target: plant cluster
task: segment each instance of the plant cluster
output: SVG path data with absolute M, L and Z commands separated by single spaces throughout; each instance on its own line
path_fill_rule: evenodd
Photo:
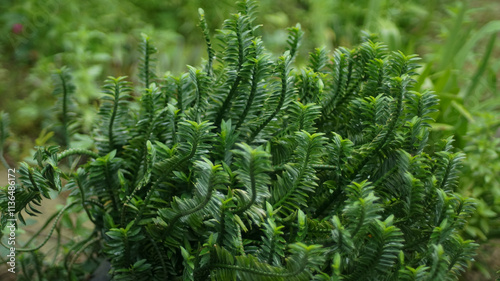
M 418 57 L 397 52 L 389 52 L 385 46 L 369 39 L 353 49 L 338 48 L 331 56 L 325 48 L 311 51 L 307 68 L 292 69 L 303 32 L 299 25 L 288 29 L 287 50 L 277 58 L 266 52 L 255 21 L 256 4 L 251 0 L 239 3 L 239 12 L 226 20 L 217 35 L 218 45 L 213 44 L 203 10 L 200 10 L 200 23 L 207 46 L 208 57 L 202 68 L 188 66 L 188 73 L 159 79 L 154 73 L 155 49 L 149 37 L 144 37 L 140 75 L 141 85 L 134 89 L 126 77 L 109 77 L 104 86 L 99 111 L 99 122 L 93 131 L 94 151 L 72 147 L 62 150 L 57 147 L 38 147 L 34 165 L 22 163 L 19 168 L 21 181 L 16 192 L 17 217 L 24 222 L 23 212 L 34 216 L 38 206 L 52 193 L 71 192 L 67 205 L 47 221 L 54 221 L 49 236 L 37 246 L 18 250 L 33 253 L 39 262 L 45 256 L 38 251 L 48 240 L 65 212 L 85 213 L 94 226 L 93 232 L 64 252 L 62 265 L 45 266 L 45 273 L 25 263 L 20 279 L 78 280 L 88 269 L 79 257 L 105 259 L 111 263 L 112 280 L 456 280 L 472 259 L 476 245 L 459 234 L 474 209 L 473 201 L 455 192 L 463 154 L 454 152 L 451 137 L 429 146 L 429 132 L 438 100 L 431 91 L 414 92 Z M 62 101 L 68 96 L 66 79 L 61 79 Z M 63 163 L 68 160 L 79 168 L 67 172 Z M 0 196 L 1 210 L 6 210 L 6 192 Z M 68 114 L 63 108 L 63 127 L 69 127 Z M 2 226 L 8 216 L 2 212 Z
M 422 68 L 414 90 L 434 89 L 441 102 L 431 130 L 432 142 L 454 134 L 457 148 L 465 150 L 472 156 L 464 161 L 464 177 L 469 180 L 460 184 L 459 192 L 479 198 L 479 204 L 473 220 L 466 229 L 468 236 L 486 241 L 499 235 L 493 230 L 500 225 L 497 215 L 500 211 L 492 202 L 500 202 L 500 183 L 487 180 L 489 174 L 499 174 L 499 157 L 487 160 L 491 165 L 478 167 L 476 160 L 490 147 L 467 137 L 477 132 L 485 133 L 480 138 L 492 139 L 485 132 L 499 130 L 499 122 L 489 122 L 487 129 L 483 121 L 489 118 L 498 119 L 498 74 L 500 70 L 496 40 L 500 26 L 496 16 L 500 4 L 494 0 L 472 1 L 445 0 L 441 1 L 319 0 L 261 0 L 266 15 L 258 19 L 265 24 L 260 32 L 268 48 L 277 54 L 286 44 L 286 33 L 282 28 L 299 19 L 307 33 L 297 60 L 298 65 L 307 64 L 306 52 L 315 46 L 326 45 L 329 49 L 339 46 L 352 46 L 359 42 L 359 35 L 363 30 L 376 33 L 390 50 L 403 50 L 407 53 L 419 52 L 423 57 Z M 129 75 L 134 82 L 136 56 L 131 50 L 137 47 L 138 28 L 153 36 L 161 49 L 157 56 L 160 67 L 176 73 L 187 64 L 199 65 L 203 47 L 195 31 L 195 7 L 202 6 L 212 15 L 208 20 L 209 27 L 218 26 L 232 1 L 220 0 L 214 3 L 192 0 L 163 2 L 159 1 L 116 0 L 96 1 L 27 0 L 23 1 L 5 0 L 0 3 L 0 24 L 1 28 L 0 49 L 5 55 L 0 58 L 0 97 L 4 101 L 0 107 L 9 113 L 13 124 L 12 136 L 6 143 L 7 162 L 14 163 L 33 154 L 32 145 L 43 145 L 54 142 L 50 131 L 55 120 L 49 112 L 54 100 L 50 95 L 51 85 L 48 73 L 62 65 L 73 65 L 74 85 L 80 90 L 74 96 L 80 118 L 74 121 L 79 133 L 72 140 L 75 145 L 88 148 L 92 141 L 87 137 L 96 118 L 94 106 L 98 101 L 98 84 L 107 75 Z M 56 137 L 64 135 L 56 131 Z M 484 118 L 484 112 L 491 117 Z

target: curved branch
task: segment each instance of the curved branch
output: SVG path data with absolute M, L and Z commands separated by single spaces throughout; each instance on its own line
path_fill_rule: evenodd
M 79 202 L 75 201 L 67 205 L 62 209 L 59 212 L 56 217 L 56 219 L 47 237 L 39 246 L 32 248 L 27 248 L 21 249 L 17 248 L 15 249 L 19 252 L 32 252 L 37 250 L 44 246 L 48 241 L 51 237 L 54 230 L 57 224 L 65 211 L 78 203 Z
M 57 160 L 58 162 L 69 156 L 74 155 L 85 155 L 89 156 L 93 158 L 99 158 L 100 156 L 96 153 L 92 151 L 88 150 L 75 148 L 70 148 L 72 149 L 68 149 L 62 152 L 57 154 Z

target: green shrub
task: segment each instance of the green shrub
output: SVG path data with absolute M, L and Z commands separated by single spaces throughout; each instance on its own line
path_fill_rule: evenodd
M 65 250 L 61 264 L 46 263 L 43 271 L 33 263 L 24 262 L 19 280 L 79 280 L 89 268 L 89 262 L 76 263 L 82 253 L 89 259 L 109 260 L 113 280 L 456 280 L 472 259 L 476 244 L 459 236 L 474 208 L 472 200 L 455 193 L 462 154 L 453 152 L 451 138 L 432 145 L 432 151 L 427 151 L 429 130 L 438 100 L 431 92 L 413 92 L 417 56 L 387 51 L 384 45 L 367 39 L 355 49 L 339 48 L 330 56 L 324 48 L 311 51 L 308 67 L 292 69 L 302 35 L 299 25 L 289 29 L 286 52 L 275 59 L 266 51 L 254 23 L 255 3 L 244 0 L 238 13 L 226 20 L 217 36 L 221 46 L 213 44 L 201 9 L 200 21 L 208 48 L 208 57 L 203 68 L 188 67 L 186 74 L 157 78 L 152 67 L 155 50 L 148 37 L 144 37 L 140 87 L 135 91 L 125 77 L 109 78 L 105 84 L 99 112 L 100 118 L 93 135 L 95 151 L 72 148 L 62 151 L 57 147 L 38 148 L 35 165 L 21 164 L 19 168 L 21 182 L 16 189 L 17 216 L 23 222 L 23 211 L 33 216 L 39 204 L 52 193 L 71 192 L 67 205 L 48 221 L 54 220 L 51 235 L 65 212 L 86 213 L 95 228 L 85 238 Z M 39 246 L 17 250 L 33 253 L 20 259 L 42 262 L 47 256 L 38 250 L 49 240 L 50 234 Z M 84 159 L 69 161 L 79 169 L 67 171 L 61 163 L 82 154 Z M 7 210 L 8 192 L 0 198 L 2 209 Z M 2 212 L 2 226 L 9 216 Z

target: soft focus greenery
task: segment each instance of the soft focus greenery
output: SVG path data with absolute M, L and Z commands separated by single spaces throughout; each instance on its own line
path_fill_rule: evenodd
M 299 26 L 289 28 L 284 54 L 276 58 L 266 50 L 255 26 L 256 4 L 252 1 L 240 1 L 238 12 L 225 20 L 219 37 L 222 46 L 213 49 L 204 12 L 200 9 L 200 23 L 207 46 L 207 61 L 199 68 L 188 66 L 188 72 L 162 80 L 155 72 L 157 50 L 146 34 L 140 49 L 139 84 L 133 85 L 123 76 L 106 80 L 100 101 L 99 118 L 90 137 L 92 151 L 74 143 L 76 128 L 75 86 L 67 67 L 54 72 L 56 104 L 56 138 L 63 148 L 52 146 L 37 148 L 34 164 L 19 163 L 19 180 L 14 199 L 6 198 L 15 191 L 0 193 L 1 225 L 15 214 L 21 223 L 29 215 L 48 213 L 37 207 L 49 204 L 45 199 L 61 198 L 67 205 L 47 220 L 50 231 L 45 239 L 36 234 L 30 239 L 36 246 L 18 248 L 22 273 L 17 280 L 87 280 L 93 261 L 105 260 L 111 264 L 112 280 L 249 280 L 253 281 L 366 280 L 457 280 L 470 265 L 477 247 L 473 240 L 464 239 L 462 231 L 474 209 L 474 201 L 455 192 L 463 153 L 453 153 L 452 137 L 429 146 L 429 132 L 438 101 L 436 95 L 426 89 L 421 93 L 413 90 L 419 57 L 389 50 L 384 45 L 367 39 L 354 49 L 339 47 L 331 54 L 323 48 L 311 52 L 307 66 L 299 67 L 295 63 L 303 33 Z M 94 230 L 89 234 L 76 230 L 71 241 L 62 241 L 60 231 L 52 235 L 64 213 L 86 213 Z M 37 252 L 53 237 L 58 241 L 51 253 Z M 16 211 L 6 212 L 8 201 L 15 200 Z M 71 192 L 66 199 L 60 195 Z
M 500 236 L 500 181 L 499 141 L 500 115 L 499 75 L 500 71 L 499 22 L 500 3 L 494 0 L 468 1 L 446 0 L 437 1 L 431 0 L 401 1 L 389 0 L 262 0 L 257 22 L 264 24 L 258 31 L 262 35 L 268 49 L 277 54 L 285 47 L 287 28 L 299 22 L 305 33 L 297 63 L 316 47 L 323 46 L 330 50 L 340 46 L 353 46 L 360 42 L 363 31 L 376 35 L 392 50 L 401 50 L 407 53 L 417 53 L 423 58 L 416 90 L 434 89 L 441 102 L 431 136 L 435 140 L 454 134 L 456 141 L 455 145 L 466 154 L 459 190 L 464 194 L 479 198 L 476 214 L 466 230 L 468 236 L 483 241 Z M 65 65 L 71 69 L 76 90 L 71 97 L 78 121 L 71 126 L 75 135 L 72 143 L 86 148 L 89 144 L 88 134 L 95 119 L 101 82 L 109 75 L 127 75 L 135 80 L 138 43 L 143 32 L 153 38 L 158 50 L 157 68 L 175 74 L 187 70 L 186 65 L 199 65 L 206 54 L 203 37 L 197 24 L 197 8 L 205 9 L 211 34 L 215 34 L 225 15 L 234 11 L 233 1 L 174 0 L 170 1 L 108 0 L 71 1 L 55 0 L 2 0 L 0 5 L 0 109 L 10 115 L 10 136 L 0 150 L 8 163 L 15 166 L 18 161 L 31 157 L 33 145 L 63 144 L 64 134 L 61 130 L 61 114 L 52 112 L 53 104 L 59 97 L 54 94 L 53 73 Z M 158 73 L 161 78 L 166 73 Z

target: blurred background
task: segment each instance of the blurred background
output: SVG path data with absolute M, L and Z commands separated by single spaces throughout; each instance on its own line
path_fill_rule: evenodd
M 379 40 L 387 44 L 390 50 L 400 50 L 407 54 L 415 53 L 422 57 L 422 66 L 415 90 L 433 89 L 441 100 L 432 135 L 436 139 L 455 135 L 457 149 L 466 153 L 461 180 L 460 193 L 477 198 L 477 212 L 470 222 L 465 232 L 466 236 L 482 244 L 475 262 L 462 280 L 493 280 L 500 269 L 500 95 L 500 0 L 461 0 L 261 0 L 257 23 L 263 25 L 259 30 L 267 49 L 278 55 L 285 49 L 287 33 L 286 28 L 300 23 L 305 32 L 297 64 L 305 63 L 309 52 L 322 45 L 331 51 L 340 46 L 351 47 L 360 42 L 364 32 L 376 34 Z M 102 82 L 108 76 L 128 76 L 135 82 L 139 53 L 138 48 L 142 32 L 150 36 L 158 50 L 157 73 L 159 77 L 186 71 L 186 65 L 199 65 L 207 55 L 203 37 L 198 24 L 198 8 L 203 7 L 212 37 L 229 14 L 236 11 L 235 1 L 170 0 L 166 1 L 146 0 L 22 0 L 0 0 L 0 110 L 8 114 L 10 120 L 9 137 L 1 145 L 0 151 L 8 164 L 12 166 L 31 157 L 34 146 L 62 143 L 54 107 L 57 97 L 53 95 L 54 86 L 51 75 L 58 69 L 66 65 L 71 71 L 76 89 L 73 99 L 76 106 L 73 112 L 76 122 L 71 146 L 89 147 L 92 123 L 95 118 Z M 0 170 L 0 186 L 5 184 L 3 166 Z

